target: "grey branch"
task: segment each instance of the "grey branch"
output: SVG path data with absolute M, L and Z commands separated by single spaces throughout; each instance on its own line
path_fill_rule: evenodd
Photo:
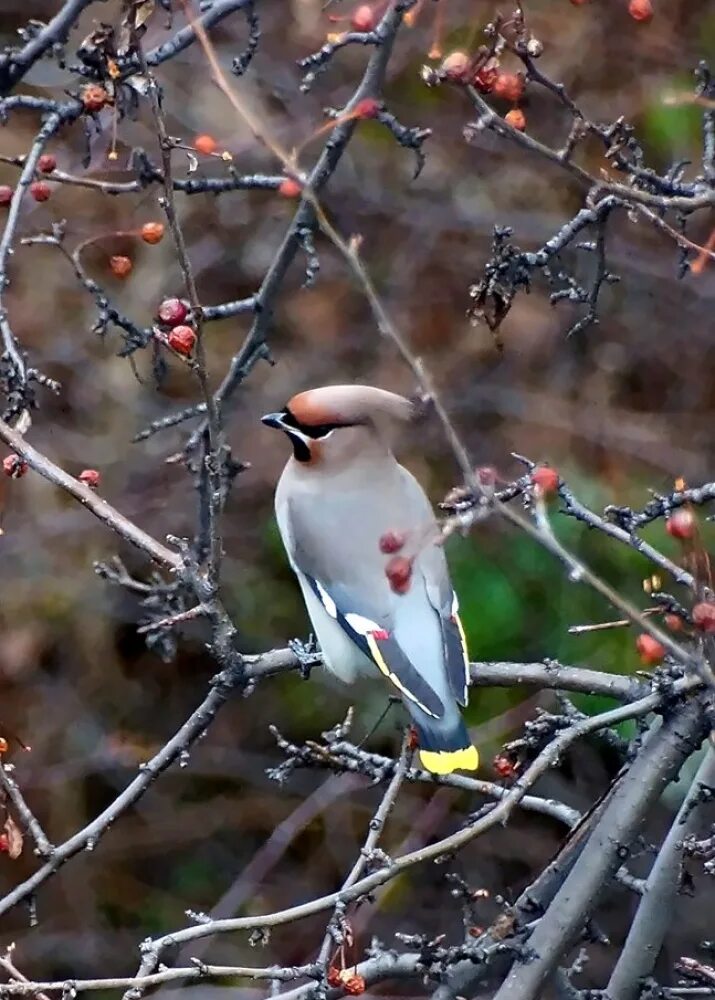
M 627 938 L 608 983 L 604 1000 L 635 1000 L 640 994 L 643 979 L 651 974 L 672 921 L 674 904 L 680 886 L 684 839 L 696 831 L 700 816 L 699 805 L 703 802 L 702 789 L 715 786 L 715 749 L 710 745 L 664 841 L 645 884 L 643 896 Z
M 535 1000 L 596 905 L 600 894 L 620 866 L 647 812 L 657 800 L 668 783 L 676 777 L 683 764 L 701 743 L 706 731 L 703 709 L 696 699 L 691 699 L 658 728 L 654 728 L 631 768 L 616 788 L 613 796 L 577 861 L 528 941 L 529 959 L 517 960 L 493 1000 Z

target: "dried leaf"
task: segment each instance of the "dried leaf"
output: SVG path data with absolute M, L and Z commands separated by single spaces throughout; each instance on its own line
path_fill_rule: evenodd
M 190 175 L 196 172 L 198 168 L 198 160 L 196 156 L 191 152 L 187 152 L 188 166 L 187 173 Z
M 134 25 L 136 29 L 141 28 L 147 22 L 154 12 L 155 8 L 155 4 L 154 0 L 140 0 L 135 4 L 134 17 Z
M 9 857 L 14 860 L 18 858 L 22 852 L 23 846 L 23 836 L 19 828 L 10 815 L 8 815 L 4 825 L 4 831 L 7 843 L 7 852 Z

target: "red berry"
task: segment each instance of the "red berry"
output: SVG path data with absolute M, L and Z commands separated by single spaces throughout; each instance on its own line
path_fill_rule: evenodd
M 110 100 L 109 95 L 103 87 L 97 84 L 88 84 L 82 89 L 80 98 L 85 109 L 90 112 L 95 112 L 101 110 Z
M 197 151 L 205 155 L 210 155 L 216 151 L 218 147 L 217 141 L 211 136 L 207 134 L 198 135 L 194 140 L 194 146 Z
M 16 454 L 12 454 L 5 457 L 3 461 L 3 473 L 10 478 L 17 479 L 21 478 L 28 470 L 28 464 Z
M 653 8 L 651 0 L 630 0 L 628 8 L 628 12 L 633 19 L 639 22 L 647 23 L 653 18 Z
M 172 349 L 184 356 L 189 356 L 193 350 L 196 340 L 196 333 L 192 328 L 186 325 L 178 325 L 171 330 L 167 338 L 167 342 Z
M 515 129 L 519 131 L 524 131 L 526 128 L 526 118 L 522 110 L 516 108 L 509 111 L 505 117 L 505 121 Z
M 493 765 L 494 769 L 499 776 L 505 778 L 509 778 L 513 777 L 517 769 L 516 763 L 508 756 L 504 754 L 499 754 L 493 758 Z
M 98 487 L 100 480 L 100 473 L 95 469 L 84 469 L 79 476 L 79 480 L 89 487 L 94 488 Z
M 158 244 L 163 238 L 165 229 L 164 224 L 160 222 L 147 222 L 142 226 L 141 233 L 141 237 L 144 242 L 151 245 Z
M 695 533 L 696 527 L 696 520 L 692 511 L 687 508 L 681 508 L 674 512 L 670 518 L 666 521 L 666 531 L 673 537 L 680 540 L 684 540 L 692 538 Z
M 523 94 L 524 88 L 524 81 L 522 75 L 515 73 L 499 73 L 496 77 L 492 89 L 494 95 L 510 102 L 514 103 L 518 101 Z
M 666 652 L 665 647 L 658 641 L 650 635 L 646 633 L 641 633 L 636 640 L 636 648 L 639 654 L 641 661 L 644 665 L 656 665 L 660 663 L 664 657 Z
M 358 119 L 368 119 L 376 117 L 380 110 L 380 102 L 373 98 L 365 98 L 358 102 L 353 111 L 353 116 Z
M 0 853 L 9 853 L 9 842 L 8 838 L 6 834 L 0 834 Z
M 674 632 L 682 631 L 683 626 L 683 621 L 680 616 L 673 613 L 667 613 L 664 617 L 664 622 L 668 629 Z
M 38 202 L 45 202 L 51 197 L 51 188 L 46 182 L 37 180 L 30 184 L 29 189 L 31 196 Z
M 403 594 L 408 591 L 410 586 L 412 573 L 412 560 L 403 556 L 395 555 L 390 559 L 385 568 L 385 572 L 392 590 L 399 594 Z
M 55 157 L 51 154 L 44 154 L 39 157 L 37 165 L 38 170 L 43 173 L 50 174 L 56 169 L 57 163 Z
M 464 51 L 453 51 L 444 58 L 439 68 L 439 72 L 444 78 L 453 82 L 464 82 L 466 74 L 469 68 L 470 62 L 469 56 Z
M 287 177 L 283 179 L 277 190 L 281 196 L 288 198 L 296 198 L 302 193 L 302 187 L 298 182 L 292 178 Z
M 334 987 L 338 987 L 341 985 L 340 970 L 333 966 L 328 969 L 327 976 L 327 982 L 329 986 Z
M 494 487 L 498 477 L 497 470 L 491 466 L 480 466 L 475 469 L 475 474 L 481 487 Z
M 0 206 L 5 206 L 9 205 L 12 199 L 14 193 L 13 188 L 7 185 L 0 185 Z
M 532 483 L 537 487 L 543 495 L 547 495 L 555 493 L 558 489 L 559 483 L 559 476 L 557 471 L 553 468 L 547 465 L 542 465 L 533 470 L 531 477 Z
M 9 750 L 9 745 L 7 741 L 4 737 L 0 737 L 0 755 L 5 753 Z
M 406 539 L 406 534 L 399 532 L 388 531 L 380 537 L 379 542 L 380 551 L 384 554 L 393 554 L 399 551 L 404 546 Z
M 121 255 L 115 255 L 110 258 L 109 264 L 114 275 L 119 278 L 125 278 L 131 273 L 133 266 L 132 261 L 128 257 Z
M 575 6 L 578 6 L 583 5 L 589 2 L 589 0 L 570 0 L 571 4 Z
M 488 63 L 477 71 L 474 76 L 472 81 L 475 87 L 481 92 L 485 94 L 491 93 L 499 73 L 496 65 Z
M 376 23 L 376 15 L 372 8 L 369 4 L 364 4 L 357 7 L 353 12 L 351 16 L 351 25 L 354 30 L 360 32 L 367 32 L 372 31 Z
M 366 986 L 364 978 L 357 974 L 348 970 L 343 970 L 340 974 L 340 979 L 344 992 L 348 995 L 360 995 L 365 992 Z
M 704 601 L 695 605 L 692 610 L 692 615 L 693 621 L 696 627 L 707 633 L 715 633 L 715 603 Z
M 183 301 L 177 298 L 170 298 L 163 301 L 160 306 L 158 312 L 158 316 L 161 322 L 167 326 L 174 327 L 184 322 L 188 314 L 188 307 Z

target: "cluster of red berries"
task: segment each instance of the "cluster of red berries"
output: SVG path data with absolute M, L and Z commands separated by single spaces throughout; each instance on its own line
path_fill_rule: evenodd
M 440 77 L 451 82 L 465 85 L 471 84 L 484 94 L 491 94 L 510 103 L 515 104 L 521 99 L 524 93 L 525 85 L 523 74 L 501 71 L 496 60 L 491 60 L 477 70 L 473 69 L 473 61 L 466 52 L 457 50 L 450 53 L 443 59 L 438 71 Z M 514 107 L 504 116 L 507 123 L 519 131 L 524 131 L 526 127 L 526 118 L 522 109 Z
M 189 304 L 182 300 L 177 298 L 167 298 L 160 304 L 157 314 L 159 321 L 163 327 L 168 328 L 166 336 L 166 343 L 175 351 L 185 357 L 190 356 L 196 343 L 196 334 L 193 328 L 185 322 L 189 314 Z
M 163 223 L 155 221 L 151 221 L 144 224 L 140 229 L 139 234 L 142 240 L 149 245 L 155 245 L 162 241 L 165 232 L 165 228 Z M 133 263 L 131 259 L 125 255 L 112 255 L 109 261 L 110 269 L 115 276 L 121 279 L 127 278 L 131 273 L 133 269 Z
M 404 546 L 406 541 L 406 534 L 401 532 L 388 531 L 379 538 L 379 548 L 383 554 L 393 556 L 388 561 L 385 567 L 385 574 L 390 584 L 391 588 L 395 593 L 402 594 L 406 593 L 410 588 L 413 569 L 413 558 L 398 554 Z
M 641 633 L 636 639 L 636 649 L 643 664 L 649 666 L 654 666 L 661 663 L 667 652 L 663 644 L 649 634 Z M 715 603 L 708 601 L 700 601 L 693 606 L 691 613 L 693 624 L 697 630 L 709 635 L 715 634 Z M 681 631 L 685 625 L 680 616 L 668 612 L 664 617 L 664 622 L 671 631 Z

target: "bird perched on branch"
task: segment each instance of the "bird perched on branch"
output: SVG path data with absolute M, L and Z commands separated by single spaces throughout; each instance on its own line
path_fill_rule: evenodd
M 344 682 L 351 683 L 360 675 L 384 676 L 400 696 L 415 726 L 422 765 L 434 773 L 449 773 L 456 769 L 477 769 L 479 756 L 470 740 L 458 706 L 468 702 L 469 667 L 466 643 L 433 510 L 418 481 L 395 460 L 388 443 L 390 425 L 413 417 L 414 407 L 406 398 L 378 388 L 338 384 L 295 394 L 282 411 L 265 415 L 262 423 L 285 432 L 294 448 L 277 486 L 275 501 L 278 526 L 290 563 L 297 577 L 327 667 Z

